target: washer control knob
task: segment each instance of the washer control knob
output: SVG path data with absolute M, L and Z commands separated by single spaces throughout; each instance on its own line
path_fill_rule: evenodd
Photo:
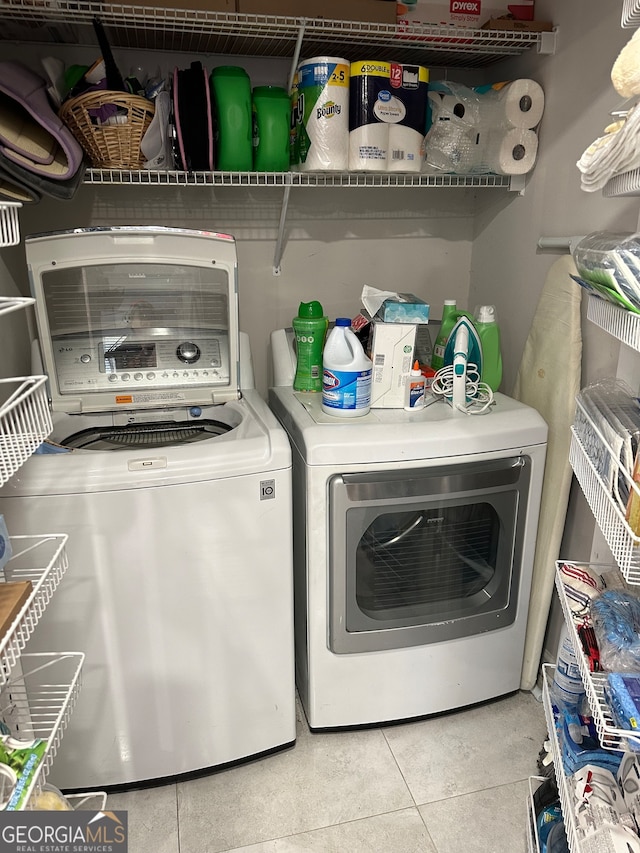
M 123 381 L 128 381 L 130 378 L 130 374 L 125 372 L 125 373 L 122 374 L 121 377 Z
M 90 362 L 91 361 L 91 357 L 90 355 L 85 353 L 86 354 L 81 355 L 80 360 L 81 362 L 85 364 Z
M 150 372 L 146 374 L 148 380 L 152 380 L 155 379 L 155 373 L 151 372 Z
M 195 343 L 186 341 L 178 345 L 176 352 L 176 354 L 179 360 L 186 364 L 193 364 L 200 358 L 201 352 L 199 347 Z
M 116 374 L 110 373 L 112 374 L 109 374 L 108 378 L 110 382 L 114 382 L 118 380 L 118 376 Z
M 136 372 L 134 375 L 134 379 L 137 381 L 139 381 L 143 379 L 143 374 L 139 372 Z

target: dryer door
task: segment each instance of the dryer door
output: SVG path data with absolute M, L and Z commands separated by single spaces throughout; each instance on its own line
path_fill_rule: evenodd
M 521 455 L 492 461 L 404 471 L 335 476 L 330 483 L 330 648 L 337 653 L 362 652 L 439 642 L 506 627 L 515 622 L 531 470 L 531 458 Z

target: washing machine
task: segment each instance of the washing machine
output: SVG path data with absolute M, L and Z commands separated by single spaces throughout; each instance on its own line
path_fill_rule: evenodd
M 476 703 L 519 690 L 548 428 L 538 412 L 500 393 L 487 413 L 469 417 L 442 401 L 416 412 L 393 409 L 371 409 L 367 415 L 344 421 L 321 412 L 321 395 L 292 390 L 295 360 L 291 330 L 278 330 L 270 335 L 274 382 L 268 403 L 289 435 L 293 456 L 295 637 L 297 686 L 310 726 L 317 729 L 373 724 L 426 716 Z
M 36 301 L 39 348 L 49 381 L 54 428 L 51 438 L 0 491 L 0 508 L 11 534 L 66 532 L 69 567 L 30 641 L 29 651 L 82 651 L 86 655 L 79 698 L 51 771 L 51 781 L 63 790 L 109 789 L 188 775 L 286 747 L 295 741 L 291 511 L 291 455 L 288 437 L 253 386 L 247 338 L 239 333 L 236 249 L 232 236 L 176 229 L 123 227 L 90 229 L 32 237 L 25 242 L 31 285 Z

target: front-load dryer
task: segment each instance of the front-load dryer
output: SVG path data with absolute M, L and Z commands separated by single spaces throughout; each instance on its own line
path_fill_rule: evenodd
M 430 715 L 501 696 L 519 689 L 548 428 L 536 410 L 498 393 L 490 412 L 466 417 L 442 401 L 414 413 L 398 409 L 371 409 L 367 415 L 345 421 L 322 412 L 320 395 L 292 390 L 292 333 L 280 329 L 270 338 L 275 381 L 288 383 L 270 388 L 269 404 L 289 435 L 293 452 L 295 632 L 297 686 L 310 726 L 319 729 L 377 723 Z
M 190 774 L 281 748 L 295 741 L 291 527 L 291 453 L 287 436 L 252 385 L 247 340 L 238 333 L 236 250 L 230 236 L 159 228 L 115 228 L 38 236 L 25 242 L 36 305 L 40 345 L 50 384 L 54 428 L 51 440 L 1 489 L 0 507 L 11 533 L 67 532 L 68 569 L 30 641 L 29 651 L 77 650 L 85 653 L 82 689 L 51 772 L 51 780 L 62 789 L 107 788 Z

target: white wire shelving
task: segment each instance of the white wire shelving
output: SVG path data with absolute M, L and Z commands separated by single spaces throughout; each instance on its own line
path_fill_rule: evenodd
M 0 398 L 5 400 L 0 406 L 0 487 L 8 480 L 35 451 L 50 434 L 53 428 L 46 390 L 47 377 L 42 374 L 28 377 L 17 377 L 0 380 Z
M 92 21 L 95 16 L 100 17 L 112 48 L 121 48 L 246 56 L 291 57 L 302 40 L 306 55 L 326 54 L 327 46 L 349 60 L 363 59 L 374 48 L 377 60 L 420 63 L 429 66 L 466 67 L 482 67 L 510 56 L 517 56 L 533 48 L 542 54 L 555 51 L 555 32 L 543 33 L 470 29 L 457 27 L 383 24 L 315 18 L 229 13 L 135 5 L 124 5 L 66 0 L 0 0 L 0 30 L 3 39 L 95 46 L 95 36 Z
M 152 186 L 176 186 L 253 187 L 257 186 L 278 187 L 429 187 L 511 188 L 511 177 L 493 174 L 465 175 L 418 173 L 290 172 L 193 172 L 171 171 L 133 171 L 121 169 L 89 168 L 85 171 L 84 183 L 91 184 L 139 185 Z
M 26 297 L 6 297 L 0 296 L 0 317 L 17 310 L 19 310 L 35 303 L 34 299 Z
M 562 762 L 561 753 L 553 710 L 550 694 L 550 685 L 553 679 L 555 667 L 549 664 L 544 664 L 542 668 L 543 684 L 543 702 L 547 727 L 551 744 L 551 749 L 555 771 L 556 783 L 560 799 L 569 849 L 573 853 L 580 850 L 573 807 Z
M 640 315 L 626 310 L 594 295 L 589 295 L 587 310 L 587 316 L 589 320 L 611 335 L 636 351 L 640 353 Z
M 0 204 L 0 247 L 4 247 L 16 245 L 20 242 L 20 235 L 18 217 L 18 211 L 22 205 L 20 202 L 2 201 Z
M 20 661 L 22 673 L 15 673 L 0 692 L 0 713 L 12 736 L 20 740 L 31 741 L 38 739 L 46 741 L 46 750 L 43 758 L 29 785 L 26 796 L 27 802 L 44 784 L 59 747 L 80 690 L 82 665 L 84 660 L 84 654 L 77 652 L 61 652 L 57 653 L 31 653 L 22 655 Z
M 621 26 L 624 28 L 635 28 L 640 26 L 640 0 L 624 0 L 621 19 Z
M 8 681 L 20 656 L 66 571 L 68 566 L 66 546 L 68 539 L 67 534 L 12 535 L 10 540 L 13 551 L 13 555 L 4 568 L 2 582 L 9 584 L 30 581 L 31 591 L 15 616 L 4 636 L 0 638 L 0 687 Z
M 576 428 L 572 425 L 569 460 L 584 495 L 625 581 L 632 584 L 640 584 L 640 538 L 632 531 L 623 512 L 600 475 Z M 626 480 L 630 489 L 640 494 L 639 486 L 633 482 L 629 473 L 623 469 L 595 424 L 592 424 L 594 433 L 598 435 L 606 452 L 611 454 L 611 463 Z
M 564 618 L 579 666 L 583 683 L 601 746 L 605 749 L 616 751 L 624 749 L 626 740 L 630 738 L 638 739 L 638 732 L 617 728 L 605 697 L 605 689 L 607 682 L 607 672 L 592 672 L 585 656 L 559 570 L 559 566 L 563 563 L 573 564 L 573 561 L 564 560 L 556 562 L 555 584 L 562 607 Z M 574 563 L 578 565 L 590 565 L 606 578 L 607 574 L 619 574 L 617 567 L 608 565 Z M 625 586 L 621 581 L 620 586 Z
M 527 803 L 528 828 L 527 837 L 528 853 L 541 853 L 539 837 L 537 826 L 534 801 L 534 795 L 536 791 L 545 780 L 545 777 L 529 777 L 529 795 Z

